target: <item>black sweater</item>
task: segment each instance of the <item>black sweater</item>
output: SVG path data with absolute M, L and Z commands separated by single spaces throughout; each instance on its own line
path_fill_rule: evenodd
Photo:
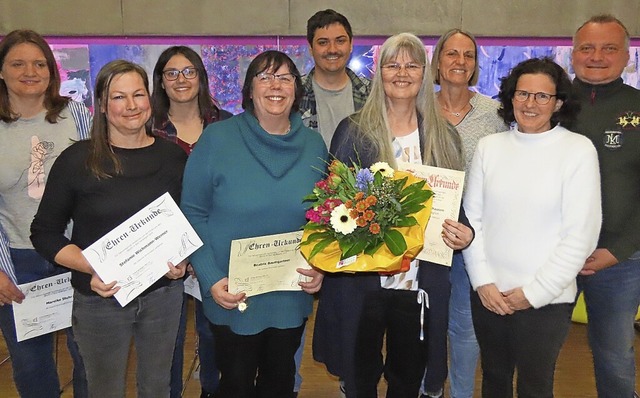
M 600 164 L 601 176 L 603 222 L 598 247 L 607 249 L 620 261 L 624 261 L 640 248 L 640 161 L 640 91 L 623 83 L 621 78 L 607 84 L 593 85 L 583 82 L 576 78 L 574 82 L 574 87 L 580 96 L 582 107 L 575 127 L 575 131 L 588 137 L 597 149 Z
M 183 150 L 175 144 L 162 139 L 156 139 L 152 145 L 136 149 L 112 148 L 122 163 L 123 173 L 110 178 L 96 179 L 85 166 L 89 148 L 89 141 L 78 142 L 62 152 L 53 165 L 43 197 L 31 227 L 31 240 L 36 250 L 44 257 L 52 262 L 59 251 L 71 242 L 82 249 L 87 247 L 164 193 L 168 191 L 176 202 L 180 201 L 182 177 L 187 156 Z M 85 294 L 94 294 L 90 288 L 91 275 L 73 270 L 72 284 L 75 289 Z M 70 219 L 74 222 L 71 240 L 65 237 L 64 232 Z M 161 278 L 150 290 L 165 285 L 170 281 L 166 278 Z

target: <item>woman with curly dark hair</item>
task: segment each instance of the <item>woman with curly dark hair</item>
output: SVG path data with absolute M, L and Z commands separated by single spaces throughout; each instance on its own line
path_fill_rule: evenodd
M 568 331 L 576 292 L 576 276 L 596 244 L 601 224 L 600 185 L 597 153 L 589 140 L 568 130 L 575 118 L 577 108 L 571 89 L 571 84 L 564 70 L 550 59 L 531 59 L 518 64 L 502 82 L 499 96 L 502 106 L 499 113 L 507 124 L 516 123 L 511 130 L 480 139 L 470 170 L 464 201 L 465 212 L 476 231 L 476 239 L 463 254 L 474 292 L 471 297 L 472 316 L 481 354 L 483 372 L 482 397 L 500 398 L 513 396 L 513 373 L 517 370 L 517 396 L 522 397 L 552 397 L 555 363 Z

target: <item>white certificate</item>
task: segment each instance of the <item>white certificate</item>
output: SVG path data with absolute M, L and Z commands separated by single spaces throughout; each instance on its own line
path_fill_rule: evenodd
M 97 241 L 82 252 L 96 272 L 106 284 L 116 280 L 120 289 L 114 296 L 123 307 L 163 276 L 169 271 L 167 263 L 177 264 L 186 258 L 203 244 L 170 195 L 165 193 Z
M 302 231 L 235 240 L 231 241 L 231 248 L 229 266 L 229 282 L 228 291 L 234 293 L 245 292 L 248 297 L 274 291 L 300 291 L 299 282 L 307 282 L 308 278 L 298 273 L 295 268 L 311 269 L 300 252 L 300 245 L 302 237 Z
M 71 326 L 71 316 L 73 300 L 73 289 L 70 283 L 72 273 L 68 272 L 63 274 L 57 275 L 32 282 L 18 285 L 25 297 L 21 304 L 12 303 L 17 338 L 18 342 L 66 328 Z
M 196 277 L 189 275 L 184 281 L 184 292 L 189 295 L 190 295 L 199 301 L 202 301 L 202 298 L 199 283 Z
M 423 249 L 416 257 L 421 260 L 428 261 L 447 266 L 451 266 L 452 262 L 453 249 L 449 248 L 444 242 L 441 235 L 443 229 L 442 225 L 445 219 L 458 220 L 463 190 L 465 172 L 411 163 L 399 163 L 398 167 L 426 180 L 434 193 L 431 214 L 425 233 L 425 241 Z

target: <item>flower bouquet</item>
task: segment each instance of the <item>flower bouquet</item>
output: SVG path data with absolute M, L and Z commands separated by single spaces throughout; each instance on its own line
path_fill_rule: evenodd
M 311 265 L 328 272 L 380 272 L 391 273 L 403 270 L 403 265 L 416 256 L 423 247 L 425 229 L 430 216 L 433 193 L 425 181 L 407 172 L 394 170 L 386 163 L 379 162 L 366 169 L 355 165 L 350 167 L 335 159 L 329 164 L 327 177 L 316 183 L 312 193 L 303 199 L 312 203 L 306 214 L 308 221 L 304 228 L 300 251 Z

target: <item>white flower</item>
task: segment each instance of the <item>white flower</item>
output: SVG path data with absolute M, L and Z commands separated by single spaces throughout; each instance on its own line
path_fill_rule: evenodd
M 383 177 L 391 178 L 394 174 L 394 170 L 390 167 L 388 163 L 384 162 L 377 162 L 375 163 L 369 167 L 370 171 L 374 174 L 377 172 L 381 173 Z
M 334 229 L 336 231 L 345 235 L 349 234 L 355 230 L 357 226 L 356 220 L 352 218 L 349 214 L 349 210 L 343 203 L 332 210 L 330 220 L 331 225 Z

